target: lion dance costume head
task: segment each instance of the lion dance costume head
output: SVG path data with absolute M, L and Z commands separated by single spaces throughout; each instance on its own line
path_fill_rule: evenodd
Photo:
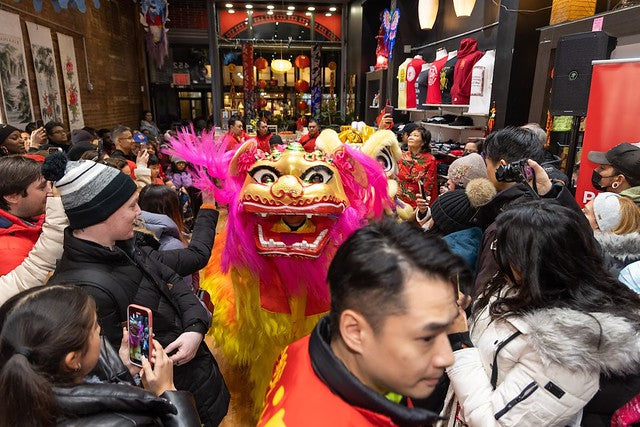
M 375 160 L 343 144 L 333 130 L 324 130 L 318 138 L 316 151 L 308 153 L 297 143 L 279 147 L 268 153 L 259 150 L 254 140 L 247 141 L 234 152 L 228 151 L 208 133 L 198 137 L 192 132 L 182 132 L 172 141 L 170 153 L 178 155 L 194 165 L 196 172 L 195 185 L 206 191 L 213 191 L 219 204 L 228 204 L 228 219 L 226 233 L 218 236 L 212 257 L 206 269 L 201 287 L 210 292 L 215 307 L 210 332 L 218 349 L 235 374 L 225 373 L 225 378 L 240 374 L 245 390 L 239 392 L 230 379 L 229 387 L 246 408 L 251 398 L 255 417 L 262 403 L 275 360 L 285 346 L 310 332 L 319 318 L 329 310 L 330 302 L 326 277 L 331 259 L 342 242 L 368 220 L 380 217 L 392 205 L 387 195 L 387 180 L 384 172 Z

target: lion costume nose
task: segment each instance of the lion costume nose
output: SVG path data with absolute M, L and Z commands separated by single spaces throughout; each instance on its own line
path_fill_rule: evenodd
M 278 178 L 276 182 L 272 185 L 271 189 L 271 193 L 274 197 L 281 198 L 288 196 L 291 198 L 296 199 L 303 195 L 303 188 L 298 178 L 294 176 L 290 175 L 286 175 Z

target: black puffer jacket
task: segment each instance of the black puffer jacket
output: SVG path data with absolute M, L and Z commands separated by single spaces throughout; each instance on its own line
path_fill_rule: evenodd
M 139 388 L 130 385 L 120 384 L 84 384 L 71 387 L 53 387 L 60 415 L 58 419 L 58 425 L 67 427 L 76 426 L 89 427 L 96 426 L 160 426 L 183 427 L 200 427 L 200 421 L 194 407 L 193 400 L 188 392 L 180 391 L 168 391 L 157 397 L 151 393 Z
M 119 348 L 122 333 L 121 324 L 126 321 L 126 307 L 133 303 L 150 308 L 153 313 L 153 323 L 155 338 L 165 347 L 184 332 L 194 331 L 205 334 L 209 326 L 209 315 L 200 302 L 175 272 L 133 244 L 133 240 L 119 243 L 112 249 L 74 237 L 71 230 L 67 228 L 64 239 L 64 253 L 49 283 L 54 284 L 70 283 L 80 285 L 95 299 L 103 332 L 114 348 Z M 227 413 L 229 394 L 216 362 L 203 341 L 193 360 L 183 365 L 174 367 L 174 381 L 178 389 L 190 391 L 196 400 L 200 417 L 206 425 L 217 425 Z

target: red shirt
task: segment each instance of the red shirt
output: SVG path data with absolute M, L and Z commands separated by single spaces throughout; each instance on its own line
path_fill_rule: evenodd
M 248 138 L 248 134 L 243 131 L 239 138 L 234 135 L 230 130 L 223 137 L 222 141 L 227 144 L 226 149 L 227 151 L 231 150 L 235 150 L 237 148 Z
M 258 144 L 258 148 L 263 151 L 267 153 L 271 152 L 270 151 L 270 148 L 269 141 L 272 135 L 271 133 L 267 133 L 266 135 L 256 135 L 256 137 L 255 138 Z
M 406 82 L 406 108 L 416 108 L 417 104 L 415 87 L 418 76 L 420 74 L 422 65 L 426 62 L 421 58 L 413 58 L 407 67 Z
M 400 188 L 399 199 L 415 208 L 416 206 L 416 199 L 420 192 L 419 180 L 423 181 L 426 195 L 431 197 L 432 204 L 438 196 L 437 173 L 437 164 L 435 158 L 429 153 L 421 152 L 416 155 L 412 155 L 411 151 L 403 151 L 402 156 L 398 164 L 399 170 L 397 178 Z
M 318 135 L 311 137 L 310 134 L 305 134 L 307 135 L 303 135 L 300 139 L 299 142 L 307 152 L 313 152 L 315 149 L 315 143 L 318 136 Z
M 312 367 L 309 352 L 309 335 L 290 345 L 284 349 L 275 365 L 273 376 L 265 401 L 265 406 L 261 414 L 258 426 L 263 427 L 268 425 L 318 427 L 330 426 L 335 427 L 360 426 L 386 426 L 391 427 L 396 425 L 390 418 L 384 415 L 351 405 L 332 392 L 323 381 L 319 379 Z
M 428 73 L 428 86 L 426 100 L 427 104 L 442 104 L 442 95 L 440 87 L 440 74 L 441 70 L 447 62 L 448 56 L 445 56 L 439 60 L 433 62 L 430 66 Z

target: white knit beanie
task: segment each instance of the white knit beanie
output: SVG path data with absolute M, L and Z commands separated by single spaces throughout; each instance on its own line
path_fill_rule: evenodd
M 619 200 L 620 197 L 617 193 L 605 192 L 597 195 L 594 200 L 593 207 L 594 216 L 599 228 L 602 232 L 613 232 L 619 225 L 622 219 L 621 208 Z

